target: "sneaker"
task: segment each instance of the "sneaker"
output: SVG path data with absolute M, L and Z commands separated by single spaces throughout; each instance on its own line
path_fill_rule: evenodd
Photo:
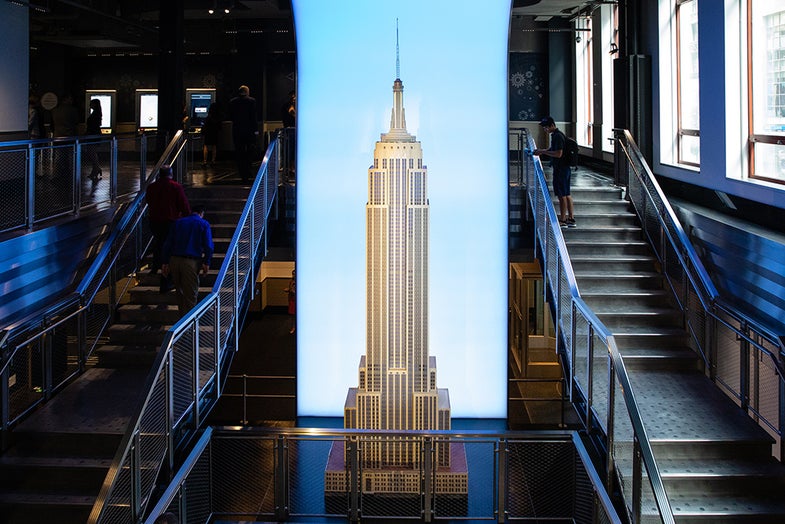
M 561 228 L 565 228 L 569 227 L 569 224 L 565 221 L 561 221 L 560 219 L 559 224 Z
M 566 220 L 567 227 L 578 227 L 574 218 L 571 217 Z

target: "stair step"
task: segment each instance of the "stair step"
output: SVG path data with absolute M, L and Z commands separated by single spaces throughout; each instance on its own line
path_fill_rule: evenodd
M 128 323 L 157 323 L 174 324 L 179 320 L 180 316 L 177 306 L 172 304 L 123 304 L 118 309 L 118 315 L 121 322 Z
M 662 277 L 659 273 L 643 271 L 638 271 L 633 273 L 619 274 L 601 274 L 594 272 L 576 272 L 575 275 L 580 293 L 586 292 L 591 293 L 599 292 L 634 293 L 646 290 L 663 289 Z
M 673 308 L 653 307 L 655 308 L 645 308 L 636 304 L 637 305 L 631 305 L 629 310 L 600 311 L 594 310 L 598 317 L 603 323 L 608 328 L 615 333 L 628 333 L 636 331 L 640 329 L 655 329 L 659 327 L 680 328 L 682 324 L 683 315 L 680 311 Z
M 593 311 L 598 314 L 619 311 L 619 312 L 628 311 L 633 308 L 653 308 L 665 306 L 670 304 L 670 294 L 664 290 L 660 289 L 642 290 L 629 293 L 596 291 L 592 292 L 582 292 L 581 296 Z
M 124 343 L 148 346 L 160 346 L 164 340 L 164 336 L 172 325 L 160 324 L 127 324 L 115 323 L 106 330 L 111 344 Z
M 609 241 L 641 240 L 642 234 L 640 227 L 585 227 L 578 224 L 578 227 L 570 228 L 562 228 L 562 233 L 566 241 L 570 242 L 578 239 L 597 243 Z
M 2 456 L 0 460 L 0 491 L 50 491 L 54 490 L 67 491 L 77 489 L 94 491 L 96 495 L 112 462 L 111 458 L 76 457 Z
M 785 522 L 785 505 L 780 498 L 730 495 L 712 496 L 708 494 L 695 496 L 674 494 L 668 496 L 677 523 L 736 524 L 743 524 L 772 523 Z M 656 513 L 656 507 L 652 499 L 642 509 L 642 522 L 656 522 L 652 519 Z
M 640 370 L 653 371 L 663 370 L 674 371 L 694 371 L 698 370 L 701 362 L 699 356 L 691 349 L 687 347 L 681 347 L 663 346 L 655 349 L 626 349 L 620 350 L 623 359 L 628 372 L 632 372 Z
M 46 523 L 87 522 L 87 521 L 98 494 L 62 493 L 10 492 L 12 493 L 0 493 L 0 512 L 3 524 Z
M 614 274 L 623 272 L 630 273 L 646 272 L 654 270 L 656 261 L 654 257 L 641 255 L 636 256 L 632 255 L 628 256 L 571 256 L 570 257 L 574 272 L 604 274 L 609 273 Z
M 651 249 L 648 243 L 641 240 L 617 242 L 611 241 L 600 243 L 592 241 L 586 241 L 574 239 L 565 239 L 567 248 L 571 256 L 579 256 L 590 255 L 594 256 L 613 255 L 619 256 L 632 255 L 647 255 L 651 254 Z
M 146 346 L 105 344 L 97 347 L 93 354 L 98 360 L 98 366 L 109 368 L 124 368 L 135 367 L 148 369 L 153 363 L 162 344 L 155 344 Z

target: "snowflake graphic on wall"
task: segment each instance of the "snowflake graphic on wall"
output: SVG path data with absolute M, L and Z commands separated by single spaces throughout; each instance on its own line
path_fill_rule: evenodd
M 511 82 L 514 87 L 519 88 L 523 87 L 526 82 L 526 79 L 524 74 L 520 72 L 515 72 L 511 77 Z

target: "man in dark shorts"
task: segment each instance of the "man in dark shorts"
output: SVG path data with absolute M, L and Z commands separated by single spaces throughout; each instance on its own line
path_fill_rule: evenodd
M 559 201 L 559 222 L 561 227 L 577 227 L 574 217 L 573 202 L 570 192 L 570 185 L 571 169 L 566 153 L 566 137 L 556 126 L 552 117 L 548 116 L 542 119 L 540 124 L 550 136 L 550 147 L 546 149 L 536 149 L 532 154 L 550 157 L 553 171 L 553 190 Z

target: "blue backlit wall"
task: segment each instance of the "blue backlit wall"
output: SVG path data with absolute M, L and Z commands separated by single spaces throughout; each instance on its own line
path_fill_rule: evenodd
M 374 143 L 390 128 L 391 88 L 396 76 L 396 18 L 399 22 L 400 76 L 403 81 L 407 128 L 423 145 L 423 159 L 428 168 L 430 207 L 430 353 L 438 359 L 439 385 L 450 390 L 453 417 L 501 418 L 506 416 L 507 269 L 507 51 L 510 2 L 492 2 L 478 10 L 474 1 L 406 0 L 395 2 L 293 0 L 298 56 L 297 133 L 298 416 L 342 416 L 346 390 L 358 383 L 357 363 L 365 351 L 365 205 L 367 201 L 367 171 L 373 160 Z

